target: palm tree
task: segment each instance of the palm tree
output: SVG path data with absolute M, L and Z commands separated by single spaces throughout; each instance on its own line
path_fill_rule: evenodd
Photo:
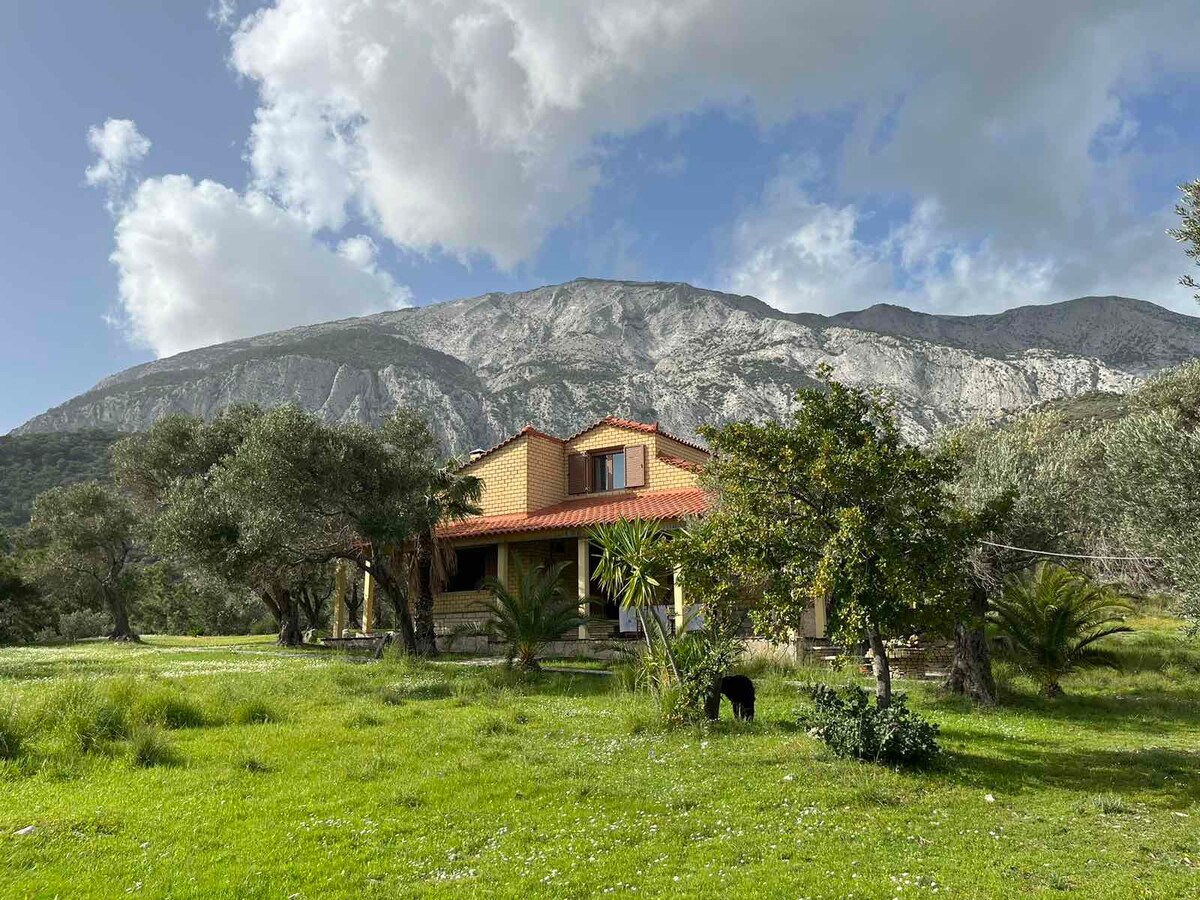
M 537 657 L 547 644 L 561 639 L 565 633 L 584 624 L 585 620 L 579 613 L 576 599 L 564 586 L 561 575 L 568 563 L 564 562 L 548 567 L 540 565 L 520 572 L 517 590 L 513 592 L 497 578 L 489 578 L 484 582 L 492 597 L 486 608 L 490 615 L 489 620 L 466 630 L 468 634 L 483 635 L 507 645 L 507 663 L 526 671 L 539 669 Z
M 623 606 L 634 610 L 642 627 L 648 649 L 652 649 L 648 620 L 653 621 L 669 660 L 671 670 L 678 681 L 678 669 L 667 634 L 659 617 L 654 614 L 654 607 L 661 605 L 671 567 L 664 527 L 655 520 L 622 520 L 590 528 L 589 538 L 600 547 L 601 553 L 595 569 L 595 576 L 605 590 Z
M 436 527 L 440 522 L 454 521 L 480 513 L 479 503 L 482 492 L 482 481 L 475 476 L 458 474 L 458 463 L 452 462 L 439 470 L 429 487 L 422 518 L 422 526 L 418 531 L 413 546 L 414 562 L 412 569 L 416 579 L 415 592 L 415 636 L 417 653 L 424 656 L 434 656 L 438 653 L 434 625 L 434 583 L 441 581 L 448 566 L 436 536 Z
M 988 618 L 1023 669 L 1039 682 L 1046 697 L 1062 695 L 1061 678 L 1078 668 L 1117 665 L 1111 653 L 1094 646 L 1101 638 L 1134 630 L 1122 623 L 1132 607 L 1112 585 L 1099 585 L 1060 566 L 1041 562 L 1028 574 L 1010 577 L 1001 597 L 994 601 Z

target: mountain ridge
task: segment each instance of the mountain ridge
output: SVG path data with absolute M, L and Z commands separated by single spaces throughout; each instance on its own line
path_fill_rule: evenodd
M 978 316 L 939 316 L 884 304 L 831 316 L 780 311 L 751 296 L 728 294 L 679 283 L 580 279 L 521 292 L 499 292 L 279 331 L 194 350 L 113 373 L 86 392 L 24 423 L 14 434 L 104 428 L 139 431 L 171 411 L 211 416 L 232 402 L 298 403 L 332 421 L 376 422 L 401 403 L 422 409 L 454 452 L 489 443 L 530 422 L 549 431 L 567 431 L 609 412 L 657 421 L 688 436 L 703 422 L 785 414 L 797 388 L 810 384 L 821 361 L 850 383 L 875 383 L 892 390 L 906 435 L 923 441 L 937 428 L 993 415 L 1002 410 L 1095 390 L 1123 392 L 1154 371 L 1200 355 L 1200 320 L 1131 298 L 1090 297 Z

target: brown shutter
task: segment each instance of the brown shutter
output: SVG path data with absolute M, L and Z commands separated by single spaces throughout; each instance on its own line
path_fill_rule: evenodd
M 573 453 L 568 455 L 568 493 L 574 495 L 588 492 L 589 486 L 589 471 L 588 458 L 585 454 Z
M 627 488 L 634 488 L 643 487 L 646 482 L 646 445 L 642 444 L 625 446 L 625 483 Z

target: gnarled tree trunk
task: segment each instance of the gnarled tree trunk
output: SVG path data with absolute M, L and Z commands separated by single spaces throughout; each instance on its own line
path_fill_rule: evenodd
M 406 652 L 416 654 L 417 650 L 415 631 L 412 618 L 408 608 L 407 593 L 399 587 L 396 573 L 388 559 L 382 556 L 374 556 L 370 563 L 370 573 L 379 588 L 389 599 L 397 615 L 397 624 L 404 642 Z
M 967 611 L 955 624 L 955 642 L 952 666 L 946 684 L 947 689 L 953 693 L 967 696 L 981 705 L 993 705 L 996 701 L 996 688 L 985 630 L 985 618 L 988 606 L 986 590 L 980 585 L 975 585 L 972 590 Z
M 299 612 L 299 606 L 287 588 L 279 587 L 272 592 L 274 602 L 279 611 L 279 633 L 277 643 L 282 646 L 294 647 L 303 645 L 303 633 L 300 625 Z
M 129 621 L 127 607 L 122 596 L 106 589 L 105 593 L 108 607 L 113 619 L 114 627 L 109 636 L 109 641 L 124 642 L 139 641 L 138 636 L 132 631 Z

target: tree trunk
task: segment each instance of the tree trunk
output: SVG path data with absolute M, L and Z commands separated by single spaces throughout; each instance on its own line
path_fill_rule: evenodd
M 372 558 L 370 571 L 378 586 L 388 597 L 397 615 L 397 624 L 403 640 L 406 652 L 415 654 L 417 649 L 414 626 L 408 607 L 407 594 L 398 588 L 396 576 L 386 560 L 382 556 Z
M 294 647 L 303 646 L 303 633 L 300 626 L 299 615 L 299 605 L 291 596 L 287 589 L 279 589 L 275 596 L 275 601 L 280 611 L 280 627 L 278 639 L 278 644 L 282 646 Z
M 118 595 L 106 592 L 109 608 L 115 625 L 109 636 L 109 640 L 119 642 L 138 641 L 138 636 L 132 631 L 128 617 L 128 611 L 123 598 Z
M 955 641 L 953 663 L 945 686 L 951 692 L 969 697 L 980 705 L 990 706 L 995 704 L 997 693 L 986 636 L 985 621 L 988 605 L 986 592 L 977 584 L 972 590 L 967 611 L 955 624 Z
M 432 657 L 438 655 L 433 613 L 434 602 L 433 589 L 433 577 L 434 549 L 431 534 L 418 535 L 416 543 L 418 586 L 415 608 L 415 637 L 417 652 L 420 656 Z
M 878 630 L 870 626 L 867 631 L 868 639 L 872 654 L 872 666 L 876 684 L 876 700 L 878 708 L 885 709 L 890 706 L 892 691 L 890 667 L 885 644 Z

